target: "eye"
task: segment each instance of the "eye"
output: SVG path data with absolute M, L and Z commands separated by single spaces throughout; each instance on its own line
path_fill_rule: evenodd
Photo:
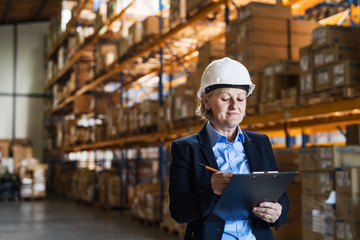
M 227 102 L 231 99 L 227 97 L 226 97 L 222 97 L 221 100 L 225 102 Z
M 244 98 L 240 97 L 242 98 L 237 98 L 237 101 L 240 102 L 244 101 Z

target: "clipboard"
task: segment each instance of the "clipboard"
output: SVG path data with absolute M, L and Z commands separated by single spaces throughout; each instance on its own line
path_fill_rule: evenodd
M 249 220 L 257 217 L 252 212 L 252 208 L 261 202 L 267 201 L 268 202 L 277 202 L 298 173 L 299 172 L 280 172 L 276 173 L 261 173 L 239 174 L 234 174 L 220 198 L 213 209 L 210 213 L 205 222 L 225 221 L 242 220 Z

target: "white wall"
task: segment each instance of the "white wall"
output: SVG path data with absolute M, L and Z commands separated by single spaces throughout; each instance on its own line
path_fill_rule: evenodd
M 1 111 L 0 118 L 0 139 L 4 138 L 9 139 L 13 138 L 13 127 L 15 131 L 15 138 L 28 138 L 32 139 L 36 157 L 42 159 L 43 139 L 43 115 L 44 101 L 42 97 L 44 82 L 44 69 L 45 41 L 49 23 L 45 23 L 36 23 L 13 25 L 0 26 L 0 107 Z M 14 94 L 14 80 L 16 83 L 15 106 L 13 103 L 13 96 L 3 94 Z M 16 81 L 14 78 L 14 71 L 16 68 Z M 14 52 L 15 46 L 17 54 L 14 57 Z M 15 29 L 17 34 L 16 40 L 14 34 Z M 38 94 L 39 96 L 35 97 L 29 95 Z M 12 118 L 15 111 L 15 120 Z M 14 59 L 16 59 L 16 63 L 14 65 Z

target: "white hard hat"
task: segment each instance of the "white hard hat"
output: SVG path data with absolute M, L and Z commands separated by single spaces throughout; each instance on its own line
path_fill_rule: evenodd
M 201 94 L 209 92 L 218 88 L 224 88 L 228 87 L 233 88 L 242 88 L 247 90 L 247 97 L 251 94 L 255 87 L 251 80 L 248 70 L 239 62 L 231 59 L 227 57 L 221 59 L 213 61 L 207 67 L 202 75 L 200 87 L 197 93 L 197 97 L 201 100 Z

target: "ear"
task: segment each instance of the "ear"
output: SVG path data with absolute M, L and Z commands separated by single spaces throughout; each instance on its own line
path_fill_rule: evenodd
M 211 109 L 210 98 L 204 95 L 202 95 L 202 102 L 205 107 L 206 110 L 210 110 Z

